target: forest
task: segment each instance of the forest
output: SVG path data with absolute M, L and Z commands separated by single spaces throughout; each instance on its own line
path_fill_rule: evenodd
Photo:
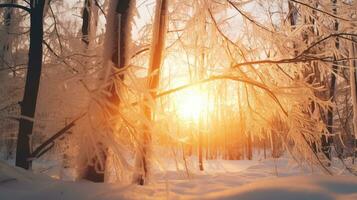
M 124 199 L 357 199 L 357 0 L 0 0 L 0 199 L 96 199 L 101 200 Z

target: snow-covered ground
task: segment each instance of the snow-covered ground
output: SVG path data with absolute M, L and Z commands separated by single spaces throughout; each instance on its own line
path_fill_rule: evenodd
M 18 168 L 11 167 L 4 162 L 0 162 L 0 200 L 24 199 L 29 200 L 52 199 L 71 199 L 75 200 L 86 199 L 100 200 L 137 199 L 249 199 L 332 199 L 357 199 L 357 178 L 350 176 L 324 176 L 318 173 L 318 169 L 308 169 L 302 170 L 287 159 L 283 158 L 278 160 L 250 161 L 205 161 L 205 172 L 200 172 L 196 170 L 191 170 L 190 179 L 185 172 L 178 172 L 171 166 L 164 172 L 157 171 L 154 175 L 156 179 L 146 186 L 114 184 L 104 183 L 106 184 L 93 183 L 84 181 L 78 182 L 61 181 L 54 179 L 42 174 L 34 174 Z

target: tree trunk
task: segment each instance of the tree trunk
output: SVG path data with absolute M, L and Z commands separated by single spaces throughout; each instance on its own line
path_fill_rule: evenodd
M 93 39 L 94 35 L 92 33 L 96 34 L 95 33 L 98 17 L 98 12 L 96 8 L 94 0 L 85 0 L 82 15 L 82 26 L 81 30 L 82 34 L 82 40 L 86 47 L 88 48 Z
M 82 30 L 81 28 L 82 34 L 82 41 L 84 44 L 84 52 L 87 52 L 91 45 L 93 39 L 93 35 L 91 33 L 95 32 L 96 26 L 96 22 L 93 23 L 93 20 L 98 20 L 94 17 L 98 17 L 94 8 L 95 7 L 94 2 L 93 0 L 85 0 L 82 15 Z M 81 178 L 94 182 L 104 182 L 104 174 L 103 172 L 99 172 L 95 169 L 101 169 L 101 166 L 95 166 L 98 165 L 98 159 L 94 153 L 93 157 L 89 158 L 90 162 L 85 164 L 87 165 L 86 166 L 83 174 Z M 103 155 L 103 158 L 106 158 L 106 154 L 105 152 L 101 152 L 99 153 Z M 106 166 L 104 166 L 102 170 L 104 171 L 105 167 Z M 98 144 L 99 147 L 102 144 Z M 102 148 L 97 148 L 100 149 Z
M 150 93 L 153 98 L 157 95 L 155 90 L 159 87 L 160 74 L 159 70 L 161 66 L 162 60 L 162 56 L 165 46 L 165 37 L 167 29 L 166 25 L 168 0 L 157 0 L 156 5 L 155 16 L 153 30 L 153 37 L 151 49 L 151 54 L 149 67 L 148 74 L 148 83 L 147 81 L 148 88 L 151 92 Z M 134 182 L 135 182 L 143 186 L 147 181 L 149 173 L 149 168 L 150 166 L 149 159 L 151 148 L 151 140 L 152 135 L 151 131 L 149 127 L 145 127 L 143 138 L 143 142 L 138 152 L 136 160 L 136 167 L 138 171 L 137 174 L 134 174 Z M 154 120 L 152 108 L 145 106 L 144 108 L 144 112 L 146 116 L 150 121 Z
M 30 0 L 31 7 L 30 20 L 30 38 L 29 57 L 26 81 L 25 85 L 25 89 L 23 99 L 21 103 L 21 117 L 19 125 L 19 130 L 17 143 L 16 158 L 16 166 L 21 167 L 25 169 L 30 169 L 32 163 L 29 159 L 31 154 L 31 136 L 33 131 L 34 121 L 32 120 L 35 116 L 36 105 L 40 81 L 41 76 L 42 62 L 42 56 L 43 52 L 42 48 L 43 34 L 43 11 L 46 1 Z
M 248 160 L 252 160 L 253 154 L 252 139 L 251 133 L 248 131 L 247 136 L 247 156 Z
M 0 30 L 0 38 L 1 36 L 0 45 L 0 68 L 7 68 L 9 63 L 9 58 L 11 54 L 12 46 L 13 22 L 14 12 L 15 12 L 13 8 L 5 8 L 3 13 L 4 19 L 4 30 Z M 5 3 L 8 3 L 15 4 L 17 0 L 9 0 Z M 3 74 L 7 75 L 6 73 Z
M 349 61 L 350 67 L 350 84 L 352 101 L 353 111 L 353 123 L 352 121 L 353 129 L 353 133 L 355 134 L 352 134 L 353 142 L 353 151 L 352 149 L 354 159 L 356 152 L 355 148 L 356 148 L 357 128 L 357 72 L 356 67 L 357 69 L 357 64 L 356 60 L 351 60 Z M 352 41 L 350 45 L 349 57 L 351 58 L 355 57 L 356 53 L 356 46 Z M 353 36 L 352 39 L 355 39 Z
M 14 35 L 13 37 L 14 31 L 14 26 L 17 25 L 14 19 L 15 15 L 16 17 L 15 9 L 11 8 L 5 8 L 1 14 L 4 18 L 4 28 L 0 30 L 0 81 L 3 83 L 7 82 L 10 78 L 8 69 L 12 66 L 13 63 L 11 58 L 12 54 L 12 46 Z M 4 159 L 8 160 L 13 158 L 15 148 L 14 147 L 16 141 L 8 134 L 3 133 L 4 137 L 0 143 L 0 150 L 4 150 Z M 6 3 L 15 4 L 17 0 L 7 0 Z M 6 91 L 11 88 L 6 87 L 1 92 Z M 15 75 L 17 74 L 13 73 L 15 77 Z
M 204 170 L 203 163 L 203 137 L 200 124 L 200 120 L 198 123 L 199 124 L 198 127 L 198 151 L 199 167 L 200 171 L 203 171 Z
M 333 62 L 332 68 L 333 72 L 331 74 L 331 80 L 329 90 L 329 96 L 332 102 L 334 101 L 335 94 L 336 80 L 336 75 L 338 71 L 338 64 L 337 62 Z M 327 136 L 323 135 L 322 140 L 322 150 L 323 152 L 330 161 L 331 159 L 331 144 L 333 143 L 333 139 L 331 136 Z M 334 112 L 333 107 L 330 107 L 328 111 L 327 118 L 327 128 L 330 134 L 334 133 L 333 132 L 333 114 Z M 335 20 L 334 25 L 334 30 L 338 32 L 339 26 L 339 24 L 337 20 Z M 335 45 L 336 49 L 339 49 L 339 41 L 337 37 L 336 40 Z M 337 8 L 335 7 L 333 9 L 333 13 L 337 15 Z M 337 0 L 332 0 L 333 6 L 335 6 L 336 6 Z M 336 55 L 334 55 L 334 59 L 337 60 Z
M 110 104 L 119 105 L 120 101 L 116 81 L 116 77 L 122 80 L 125 78 L 121 75 L 117 76 L 111 76 L 110 74 L 115 73 L 115 69 L 121 69 L 127 64 L 127 48 L 130 37 L 130 25 L 128 16 L 129 16 L 131 0 L 114 0 L 109 3 L 112 7 L 107 15 L 108 21 L 106 29 L 106 41 L 105 48 L 109 48 L 104 51 L 110 55 L 104 55 L 105 63 L 109 61 L 115 66 L 113 69 L 111 64 L 109 65 L 110 69 L 108 70 L 109 74 L 106 75 L 105 80 L 111 83 L 106 89 L 108 90 L 110 94 L 106 99 L 112 103 Z M 94 35 L 94 28 L 96 28 L 97 13 L 92 13 L 97 11 L 94 7 L 96 6 L 94 0 L 86 0 L 84 9 L 83 11 L 82 40 L 88 47 L 93 41 Z M 91 160 L 93 165 L 87 165 L 83 178 L 89 180 L 96 182 L 104 182 L 105 174 L 96 170 L 96 164 L 98 159 L 95 155 Z M 101 147 L 103 162 L 105 165 L 108 152 L 105 146 L 104 148 L 102 143 L 96 144 Z M 116 115 L 118 111 L 108 107 L 110 115 Z M 106 166 L 104 165 L 102 170 L 105 170 Z

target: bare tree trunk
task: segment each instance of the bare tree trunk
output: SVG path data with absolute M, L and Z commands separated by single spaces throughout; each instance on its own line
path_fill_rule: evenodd
M 263 149 L 264 151 L 263 150 L 264 154 L 264 159 L 266 159 L 266 138 L 264 138 L 263 141 Z
M 333 62 L 332 68 L 333 72 L 331 74 L 331 80 L 329 90 L 329 96 L 331 99 L 331 101 L 334 101 L 335 97 L 336 79 L 336 75 L 338 71 L 338 64 L 337 62 Z M 322 150 L 323 152 L 330 161 L 331 159 L 331 144 L 333 143 L 333 139 L 331 136 L 327 136 L 323 135 L 322 140 Z M 333 132 L 333 116 L 334 111 L 332 106 L 328 111 L 327 118 L 327 128 L 330 134 L 334 133 Z M 335 20 L 334 25 L 334 30 L 338 32 L 339 26 L 339 24 L 337 20 Z M 336 49 L 339 49 L 339 41 L 337 37 L 336 40 L 335 45 Z M 333 13 L 337 15 L 337 8 L 335 7 L 333 9 Z M 332 0 L 333 6 L 335 6 L 336 6 L 337 0 Z M 334 59 L 337 60 L 336 55 L 334 55 Z
M 33 131 L 34 121 L 32 120 L 35 116 L 36 105 L 40 81 L 42 65 L 42 56 L 43 52 L 42 48 L 43 34 L 43 13 L 46 1 L 30 0 L 31 7 L 30 20 L 31 21 L 30 34 L 30 38 L 29 57 L 26 81 L 25 85 L 25 89 L 23 99 L 21 103 L 21 117 L 19 125 L 19 130 L 17 143 L 16 158 L 16 165 L 25 169 L 30 169 L 32 163 L 29 159 L 31 155 L 31 136 Z
M 253 155 L 252 148 L 253 150 L 252 145 L 252 139 L 251 134 L 248 130 L 247 137 L 247 156 L 248 160 L 252 160 Z
M 151 92 L 150 93 L 153 98 L 157 95 L 155 90 L 159 87 L 160 73 L 160 69 L 162 62 L 162 55 L 164 51 L 165 45 L 166 25 L 168 1 L 166 0 L 157 0 L 156 5 L 155 16 L 153 30 L 153 37 L 151 49 L 151 55 L 148 73 L 148 88 Z M 150 166 L 149 159 L 151 148 L 151 143 L 152 135 L 151 131 L 149 127 L 145 127 L 142 146 L 139 150 L 136 161 L 137 159 L 136 167 L 138 171 L 138 174 L 134 174 L 134 182 L 143 185 L 146 183 L 149 175 L 149 170 Z M 144 108 L 144 112 L 147 118 L 152 121 L 154 118 L 152 108 L 145 106 Z
M 357 64 L 356 60 L 350 60 L 350 84 L 352 101 L 353 111 L 353 120 L 352 124 L 353 126 L 353 130 L 354 134 L 352 135 L 353 141 L 353 151 L 352 149 L 353 155 L 353 162 L 355 157 L 356 152 L 356 148 L 357 128 L 357 82 L 357 72 L 356 67 L 357 69 Z M 356 53 L 356 45 L 352 42 L 351 41 L 349 53 L 349 57 L 351 58 L 355 57 Z
M 198 122 L 199 126 L 198 124 L 198 151 L 199 167 L 200 171 L 203 171 L 204 170 L 203 163 L 203 146 L 202 148 L 203 138 L 202 131 L 199 129 L 201 129 L 200 122 Z
M 281 142 L 280 138 L 281 139 L 278 131 L 273 131 L 271 135 L 272 147 L 272 157 L 275 158 L 279 158 L 281 156 L 282 150 L 282 146 Z

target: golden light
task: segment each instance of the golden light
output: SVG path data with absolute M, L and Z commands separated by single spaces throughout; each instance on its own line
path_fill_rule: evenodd
M 204 93 L 198 89 L 188 89 L 179 93 L 175 100 L 175 101 L 177 112 L 179 116 L 182 120 L 191 120 L 195 122 L 198 122 L 205 109 L 207 109 L 208 101 Z

